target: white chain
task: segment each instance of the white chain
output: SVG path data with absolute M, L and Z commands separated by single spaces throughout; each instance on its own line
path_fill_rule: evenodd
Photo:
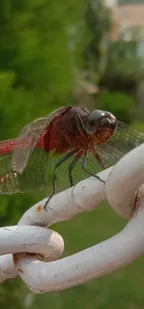
M 111 272 L 121 267 L 130 263 L 144 253 L 144 213 L 143 200 L 144 190 L 142 185 L 137 196 L 137 203 L 135 203 L 135 194 L 139 187 L 144 181 L 144 145 L 141 145 L 128 154 L 118 162 L 115 166 L 104 171 L 98 174 L 102 179 L 107 181 L 105 185 L 95 178 L 91 177 L 81 182 L 74 187 L 55 195 L 49 203 L 49 207 L 47 212 L 43 209 L 46 199 L 38 203 L 28 210 L 19 221 L 17 226 L 0 228 L 0 282 L 19 275 L 32 292 L 37 293 L 43 293 L 54 290 L 62 290 L 86 282 L 95 278 Z M 81 212 L 86 211 L 92 211 L 106 198 L 112 207 L 122 216 L 130 220 L 125 228 L 118 234 L 103 242 L 87 249 L 65 258 L 60 258 L 64 249 L 64 240 L 58 233 L 46 227 L 60 221 L 71 220 L 72 217 Z M 136 205 L 136 211 L 133 210 Z

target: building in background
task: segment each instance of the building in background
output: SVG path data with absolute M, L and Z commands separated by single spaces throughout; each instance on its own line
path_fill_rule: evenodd
M 114 5 L 112 9 L 113 11 L 113 20 L 112 39 L 114 41 L 120 40 L 121 38 L 126 41 L 136 40 L 138 43 L 138 55 L 144 59 L 144 2 L 140 4 L 140 1 L 128 0 L 119 0 L 118 2 L 117 0 L 117 5 Z

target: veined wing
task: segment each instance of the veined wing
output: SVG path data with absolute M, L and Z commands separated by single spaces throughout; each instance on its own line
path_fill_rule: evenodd
M 13 170 L 11 164 L 12 156 L 12 152 L 15 146 L 15 140 L 10 140 L 6 141 L 0 142 L 0 194 L 13 194 L 21 192 L 38 191 L 42 189 L 48 182 L 48 155 L 43 149 L 37 148 L 33 149 L 33 154 L 30 158 L 26 167 L 23 173 L 24 174 L 19 174 Z
M 107 144 L 97 145 L 96 144 L 96 149 L 105 167 L 109 167 L 116 164 L 124 155 L 144 142 L 144 133 L 138 131 L 133 128 L 122 122 L 118 121 L 116 133 L 114 135 Z
M 35 119 L 35 120 L 25 126 L 21 131 L 18 137 L 15 149 L 13 152 L 12 159 L 12 164 L 13 170 L 17 172 L 18 173 L 23 173 L 24 169 L 25 169 L 30 156 L 34 149 L 39 138 L 41 134 L 50 124 L 54 119 L 56 117 L 64 113 L 69 107 L 64 106 L 56 110 L 47 116 L 47 117 Z

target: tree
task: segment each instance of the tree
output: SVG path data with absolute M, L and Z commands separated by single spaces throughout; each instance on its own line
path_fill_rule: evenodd
M 2 0 L 0 4 L 0 13 L 1 17 L 0 22 L 0 74 L 0 102 L 1 116 L 3 113 L 5 118 L 3 130 L 1 130 L 1 138 L 7 138 L 14 137 L 22 126 L 27 122 L 38 116 L 41 116 L 53 109 L 52 102 L 58 107 L 62 104 L 62 101 L 67 104 L 67 99 L 72 90 L 74 81 L 73 73 L 71 69 L 69 45 L 69 29 L 72 28 L 74 23 L 77 25 L 81 22 L 83 6 L 82 0 L 75 4 L 71 1 L 58 5 L 57 0 L 51 1 L 46 0 L 36 1 L 30 0 L 22 1 L 10 0 L 6 2 Z M 21 120 L 18 115 L 25 111 Z
M 102 0 L 93 1 L 89 0 L 87 2 L 87 6 L 85 14 L 85 22 L 87 31 L 86 34 L 85 44 L 83 52 L 84 62 L 84 70 L 86 70 L 90 76 L 89 78 L 94 81 L 99 82 L 105 71 L 107 63 L 107 53 L 109 45 L 110 40 L 111 22 L 111 10 L 106 6 Z

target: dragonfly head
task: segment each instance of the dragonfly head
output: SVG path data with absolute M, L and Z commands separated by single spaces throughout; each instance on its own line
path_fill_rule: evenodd
M 115 117 L 112 113 L 106 111 L 98 110 L 92 110 L 87 116 L 84 124 L 86 133 L 89 134 L 93 135 L 94 134 L 104 134 L 105 132 L 110 133 L 110 131 L 112 136 L 115 131 L 117 123 L 117 121 Z

